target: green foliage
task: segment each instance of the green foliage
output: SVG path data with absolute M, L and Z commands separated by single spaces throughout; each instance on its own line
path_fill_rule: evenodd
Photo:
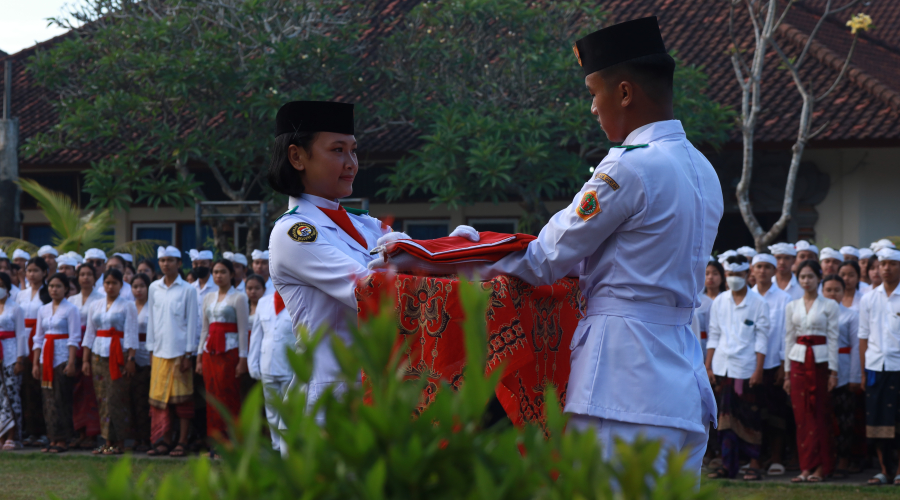
M 126 209 L 133 203 L 181 208 L 204 196 L 203 187 L 189 167 L 202 164 L 210 168 L 220 188 L 231 200 L 243 200 L 263 179 L 276 109 L 286 100 L 327 98 L 358 94 L 357 64 L 361 30 L 356 20 L 366 9 L 346 10 L 351 2 L 340 0 L 181 0 L 82 0 L 68 18 L 54 21 L 63 28 L 79 27 L 68 37 L 47 50 L 39 50 L 28 65 L 36 80 L 58 94 L 59 123 L 50 131 L 32 138 L 25 146 L 25 155 L 38 155 L 73 147 L 100 149 L 110 155 L 94 163 L 86 175 L 85 190 L 91 194 L 92 206 Z
M 263 396 L 259 385 L 246 400 L 237 425 L 232 425 L 232 442 L 221 447 L 222 460 L 214 467 L 206 458 L 192 459 L 184 472 L 167 475 L 155 490 L 144 477 L 134 478 L 127 460 L 91 488 L 92 498 L 113 500 L 161 498 L 172 499 L 421 499 L 425 500 L 458 499 L 700 499 L 713 497 L 712 489 L 695 490 L 695 476 L 682 470 L 683 456 L 672 457 L 667 474 L 658 478 L 651 468 L 660 446 L 656 443 L 616 444 L 621 460 L 614 464 L 603 462 L 593 433 L 564 432 L 566 421 L 551 389 L 546 393 L 548 439 L 537 425 L 521 429 L 500 425 L 484 428 L 482 418 L 502 369 L 484 377 L 486 358 L 484 311 L 489 297 L 478 286 L 462 284 L 461 297 L 466 315 L 467 372 L 465 381 L 457 392 L 444 385 L 434 402 L 417 419 L 411 415 L 421 396 L 423 384 L 402 380 L 404 369 L 394 343 L 397 337 L 396 312 L 388 305 L 383 306 L 379 315 L 352 331 L 352 344 L 333 341 L 334 352 L 341 369 L 344 392 L 338 396 L 328 389 L 308 412 L 305 394 L 295 391 L 279 409 L 287 428 L 283 436 L 289 447 L 288 458 L 282 459 L 261 435 Z M 304 332 L 299 353 L 288 352 L 299 382 L 309 381 L 315 348 L 323 337 L 321 333 L 311 338 Z M 357 383 L 361 369 L 368 376 L 365 384 Z M 620 485 L 614 494 L 611 484 Z
M 396 26 L 379 51 L 381 69 L 386 72 L 391 96 L 379 103 L 382 113 L 398 121 L 408 120 L 422 133 L 423 146 L 381 178 L 389 184 L 381 193 L 391 201 L 410 194 L 429 193 L 434 204 L 454 206 L 477 201 L 516 200 L 523 207 L 523 226 L 526 231 L 538 231 L 550 217 L 543 201 L 569 196 L 589 177 L 588 162 L 597 160 L 610 145 L 590 112 L 591 97 L 584 87 L 584 76 L 572 51 L 573 41 L 601 25 L 605 14 L 595 1 L 522 2 L 518 0 L 439 0 L 420 4 Z M 692 141 L 716 145 L 725 140 L 732 114 L 705 96 L 706 78 L 700 68 L 679 64 L 676 74 L 675 111 Z

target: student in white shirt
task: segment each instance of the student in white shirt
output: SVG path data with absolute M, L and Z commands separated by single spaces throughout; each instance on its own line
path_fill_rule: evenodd
M 842 304 L 845 293 L 845 282 L 837 275 L 829 275 L 824 277 L 822 284 L 822 297 L 833 300 L 839 304 L 838 369 L 838 381 L 832 393 L 835 412 L 835 418 L 839 431 L 835 441 L 838 460 L 834 474 L 834 478 L 844 478 L 849 474 L 850 460 L 856 422 L 856 395 L 860 390 L 861 378 L 860 374 L 858 328 L 859 315 L 857 310 L 849 308 Z M 855 261 L 849 261 L 844 264 L 855 263 Z
M 75 430 L 78 434 L 78 438 L 72 445 L 81 449 L 95 450 L 97 437 L 101 432 L 100 417 L 93 377 L 83 373 L 83 352 L 80 348 L 76 358 L 76 369 L 78 373 L 74 387 L 73 402 L 73 413 Z M 76 274 L 81 291 L 68 299 L 79 311 L 81 319 L 81 331 L 84 336 L 91 306 L 94 302 L 105 298 L 105 293 L 102 289 L 103 283 L 97 282 L 98 274 L 90 264 L 84 263 L 77 266 Z M 72 257 L 64 256 L 60 260 L 66 259 Z
M 280 450 L 280 439 L 277 431 L 280 419 L 275 408 L 276 402 L 281 401 L 293 376 L 293 372 L 287 358 L 286 351 L 294 347 L 296 340 L 290 314 L 286 311 L 280 295 L 276 294 L 262 298 L 257 306 L 252 329 L 248 362 L 251 376 L 263 383 L 266 415 L 271 434 L 273 449 Z M 248 279 L 248 286 L 252 283 Z
M 248 321 L 249 303 L 245 294 L 235 289 L 233 267 L 230 261 L 224 259 L 215 261 L 212 267 L 212 278 L 217 292 L 208 294 L 203 300 L 203 313 L 201 334 L 197 352 L 196 372 L 203 376 L 207 396 L 211 396 L 228 410 L 232 419 L 236 419 L 240 412 L 241 403 L 239 377 L 248 372 L 247 361 L 249 326 Z M 216 441 L 227 441 L 227 425 L 218 408 L 207 402 L 207 436 L 210 446 Z M 215 451 L 211 449 L 210 456 L 215 458 Z
M 150 449 L 151 422 L 149 401 L 151 366 L 150 354 L 146 347 L 147 326 L 149 321 L 149 308 L 146 307 L 148 299 L 149 288 L 153 281 L 151 276 L 138 272 L 132 280 L 132 291 L 135 298 L 135 303 L 137 314 L 138 346 L 135 352 L 135 361 L 136 367 L 135 374 L 129 380 L 129 390 L 134 427 L 135 452 L 142 453 Z
M 120 294 L 122 298 L 128 301 L 134 301 L 134 297 L 131 290 L 131 285 L 124 280 L 129 264 L 121 254 L 116 254 L 108 259 L 106 266 L 107 270 L 116 269 L 123 275 L 123 285 Z M 98 286 L 103 287 L 103 283 L 99 283 Z
M 0 431 L 0 439 L 3 443 L 2 450 L 7 451 L 21 448 L 23 417 L 20 390 L 24 360 L 28 355 L 28 332 L 24 325 L 24 310 L 9 296 L 12 286 L 8 273 L 0 272 L 0 352 L 0 371 Z
M 776 259 L 776 273 L 773 282 L 777 284 L 778 288 L 786 292 L 795 300 L 803 296 L 803 291 L 793 273 L 793 269 L 797 260 L 797 251 L 792 244 L 783 242 L 769 246 L 769 250 Z
M 759 293 L 766 301 L 769 307 L 769 321 L 770 325 L 761 394 L 765 401 L 764 416 L 764 434 L 770 450 L 770 464 L 766 475 L 780 475 L 784 473 L 783 456 L 787 426 L 791 418 L 790 401 L 783 391 L 784 373 L 783 363 L 784 357 L 784 312 L 787 305 L 793 298 L 775 284 L 774 280 L 777 270 L 777 260 L 773 255 L 766 253 L 759 253 L 752 260 L 751 274 L 757 277 L 753 291 Z
M 92 376 L 100 411 L 102 435 L 106 442 L 105 446 L 98 448 L 94 454 L 117 455 L 124 453 L 124 439 L 132 437 L 132 418 L 129 394 L 129 379 L 136 373 L 135 354 L 138 343 L 137 311 L 134 302 L 121 297 L 123 275 L 118 269 L 108 267 L 103 284 L 106 294 L 105 298 L 94 302 L 89 309 L 83 344 L 83 371 L 85 375 Z
M 251 264 L 253 273 L 263 277 L 266 281 L 266 295 L 271 295 L 276 291 L 270 276 L 269 261 L 269 250 L 253 250 L 252 255 L 251 253 L 252 260 Z
M 151 283 L 146 307 L 149 311 L 146 346 L 151 355 L 151 383 L 150 396 L 153 450 L 146 452 L 150 455 L 167 455 L 180 457 L 186 454 L 189 425 L 194 415 L 194 389 L 191 357 L 196 347 L 199 308 L 197 290 L 180 277 L 181 255 L 180 249 L 171 246 L 158 249 L 159 266 L 165 278 Z M 179 424 L 178 444 L 172 450 L 173 412 L 177 417 Z
M 748 481 L 762 478 L 759 461 L 762 439 L 762 422 L 760 389 L 762 385 L 769 329 L 769 308 L 764 298 L 746 286 L 746 280 L 749 274 L 749 261 L 743 256 L 739 255 L 729 258 L 724 266 L 728 285 L 730 290 L 719 295 L 713 302 L 710 312 L 709 337 L 707 344 L 706 368 L 711 382 L 719 386 L 721 392 L 719 407 L 719 437 L 722 449 L 722 467 L 710 474 L 710 478 L 736 477 L 740 468 L 739 457 L 745 455 L 751 458 L 750 467 L 744 477 Z
M 35 257 L 29 261 L 25 268 L 25 279 L 30 283 L 32 287 L 21 290 L 16 297 L 17 304 L 24 310 L 24 323 L 29 332 L 28 349 L 32 348 L 36 331 L 38 312 L 42 306 L 50 301 L 46 286 L 47 272 L 48 268 L 46 263 L 41 257 Z M 24 376 L 22 380 L 21 394 L 23 411 L 23 430 L 26 437 L 23 441 L 23 446 L 38 446 L 47 447 L 46 427 L 43 415 L 43 399 L 40 381 L 30 376 Z M 29 355 L 23 368 L 26 373 L 32 373 L 33 369 L 32 359 Z
M 799 264 L 806 260 L 814 260 L 818 262 L 819 258 L 819 250 L 817 246 L 812 244 L 805 240 L 800 240 L 794 244 L 797 254 L 797 258 L 795 262 L 794 270 L 795 274 L 799 272 Z
M 833 248 L 826 247 L 821 250 L 819 255 L 820 265 L 822 268 L 823 276 L 837 274 L 841 264 L 844 262 L 844 258 L 842 254 Z
M 834 463 L 833 448 L 833 410 L 830 392 L 837 385 L 839 317 L 839 307 L 835 301 L 820 296 L 817 291 L 822 277 L 821 268 L 816 260 L 805 260 L 798 266 L 798 280 L 805 291 L 804 297 L 790 303 L 785 312 L 786 329 L 785 346 L 786 355 L 785 371 L 790 373 L 784 385 L 785 391 L 790 394 L 797 428 L 797 450 L 802 472 L 792 482 L 821 482 L 832 473 Z
M 224 252 L 223 254 L 223 258 L 232 262 L 235 273 L 235 287 L 237 291 L 244 292 L 245 290 L 245 280 L 247 276 L 247 270 L 248 262 L 246 256 L 240 253 Z
M 862 248 L 859 250 L 860 254 L 858 261 L 857 261 L 860 267 L 861 272 L 860 277 L 860 281 L 870 287 L 871 289 L 872 285 L 868 277 L 868 270 L 873 264 L 877 262 L 877 258 L 874 256 L 874 252 L 867 248 Z
M 248 298 L 249 302 L 249 310 L 248 323 L 251 328 L 249 344 L 252 343 L 252 327 L 260 299 L 266 296 L 265 279 L 258 275 L 250 273 L 246 278 L 244 284 L 245 286 L 244 291 Z M 249 373 L 241 377 L 241 393 L 242 403 L 246 398 L 257 382 Z M 248 355 L 248 365 L 249 363 L 249 353 Z
M 864 296 L 860 303 L 859 346 L 861 361 L 865 368 L 866 414 L 866 433 L 870 443 L 874 445 L 882 470 L 868 482 L 875 485 L 891 483 L 900 485 L 900 466 L 893 465 L 893 456 L 896 446 L 897 410 L 900 406 L 900 294 L 896 293 L 900 278 L 900 251 L 886 246 L 877 252 L 878 265 L 871 267 L 879 269 L 883 283 Z
M 50 441 L 49 446 L 41 451 L 53 453 L 60 453 L 68 451 L 67 442 L 74 433 L 72 411 L 72 379 L 76 374 L 76 353 L 81 341 L 80 316 L 78 309 L 65 299 L 68 288 L 68 278 L 63 274 L 59 273 L 50 277 L 47 282 L 47 289 L 52 301 L 39 308 L 33 347 L 33 362 L 32 375 L 34 379 L 41 381 L 44 419 L 47 427 L 47 435 Z
M 838 275 L 846 287 L 842 295 L 841 304 L 845 307 L 852 309 L 858 312 L 859 308 L 859 303 L 863 295 L 869 291 L 869 285 L 865 283 L 860 283 L 861 271 L 857 261 L 851 260 L 843 263 L 839 268 Z

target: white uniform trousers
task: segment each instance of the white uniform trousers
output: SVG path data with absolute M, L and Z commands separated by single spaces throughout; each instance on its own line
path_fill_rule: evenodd
M 698 488 L 703 456 L 705 455 L 708 440 L 709 424 L 707 424 L 705 432 L 693 432 L 675 428 L 625 422 L 595 417 L 579 414 L 572 414 L 569 424 L 570 428 L 584 432 L 590 430 L 596 432 L 598 442 L 601 446 L 604 460 L 609 461 L 615 461 L 615 437 L 632 444 L 641 434 L 645 439 L 660 440 L 663 444 L 662 451 L 654 463 L 654 467 L 658 474 L 666 474 L 666 461 L 669 453 L 673 451 L 677 452 L 686 451 L 688 455 L 685 465 L 685 470 L 690 471 L 696 475 Z
M 280 422 L 280 418 L 273 403 L 282 401 L 285 394 L 291 381 L 291 376 L 282 377 L 263 375 L 261 381 L 263 386 L 265 405 L 265 412 L 271 435 L 273 450 L 280 450 L 280 438 L 277 432 Z

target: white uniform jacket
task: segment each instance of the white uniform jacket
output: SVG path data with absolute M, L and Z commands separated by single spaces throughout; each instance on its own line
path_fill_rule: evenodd
M 92 350 L 93 354 L 102 357 L 109 357 L 112 339 L 108 337 L 97 337 L 97 332 L 101 330 L 116 329 L 124 334 L 120 342 L 123 354 L 127 353 L 128 349 L 137 349 L 139 341 L 138 333 L 137 312 L 136 306 L 133 300 L 128 300 L 119 296 L 108 309 L 106 299 L 92 302 L 88 309 L 87 317 L 81 319 L 86 324 L 86 328 L 81 345 Z
M 801 364 L 805 362 L 807 350 L 810 346 L 813 351 L 815 363 L 827 362 L 829 370 L 837 372 L 838 368 L 839 305 L 835 301 L 818 295 L 807 313 L 804 299 L 800 299 L 790 302 L 785 311 L 785 346 L 787 358 L 785 365 L 785 371 L 790 372 L 790 361 L 795 361 Z M 797 339 L 803 336 L 826 336 L 826 344 L 808 346 L 797 343 Z
M 712 362 L 712 372 L 718 376 L 725 376 L 735 379 L 750 379 L 757 366 L 757 354 L 766 354 L 768 343 L 770 311 L 766 300 L 753 290 L 748 290 L 740 304 L 736 305 L 731 290 L 719 294 L 713 302 L 710 312 L 709 338 L 706 348 L 715 350 Z
M 510 255 L 494 264 L 474 266 L 473 270 L 486 278 L 502 274 L 518 276 L 533 285 L 549 285 L 581 265 L 580 286 L 587 303 L 587 317 L 579 323 L 572 340 L 571 369 L 565 411 L 604 419 L 677 428 L 692 432 L 705 432 L 708 423 L 716 420 L 716 405 L 704 366 L 700 343 L 690 329 L 694 308 L 699 306 L 705 271 L 723 211 L 723 197 L 717 174 L 707 159 L 688 142 L 680 121 L 672 120 L 648 124 L 632 132 L 621 147 L 612 148 L 568 207 L 554 215 L 527 249 Z
M 368 245 L 365 249 L 318 208 L 338 209 L 337 202 L 306 194 L 299 198 L 290 197 L 289 206 L 290 210 L 277 221 L 271 233 L 269 245 L 271 279 L 291 316 L 293 328 L 303 327 L 313 335 L 320 327 L 326 330 L 326 337 L 316 350 L 313 371 L 308 390 L 309 405 L 317 399 L 323 385 L 337 381 L 340 371 L 331 349 L 331 334 L 335 333 L 345 341 L 349 341 L 348 324 L 356 324 L 357 306 L 355 291 L 357 281 L 369 274 L 367 263 L 375 257 L 368 253 L 375 246 L 377 239 L 391 229 L 383 229 L 380 221 L 367 215 L 349 215 L 350 220 Z
M 248 358 L 249 373 L 254 379 L 261 380 L 264 375 L 275 378 L 291 378 L 293 374 L 286 353 L 286 349 L 292 349 L 296 341 L 290 314 L 286 307 L 276 316 L 274 304 L 274 295 L 264 297 L 259 300 L 252 324 L 252 332 L 250 336 L 250 350 Z
M 767 370 L 781 366 L 785 357 L 785 319 L 784 315 L 787 304 L 794 300 L 789 293 L 782 290 L 774 283 L 763 297 L 769 306 L 769 322 L 768 345 L 766 351 L 766 357 L 763 368 Z M 751 290 L 759 293 L 758 285 Z

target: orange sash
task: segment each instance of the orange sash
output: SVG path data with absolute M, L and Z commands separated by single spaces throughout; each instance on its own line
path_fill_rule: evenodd
M 42 388 L 52 388 L 53 376 L 53 363 L 55 351 L 55 340 L 66 339 L 70 338 L 68 334 L 44 334 L 44 344 L 42 353 Z
M 110 375 L 112 380 L 118 380 L 122 375 L 121 368 L 125 363 L 121 341 L 124 337 L 124 332 L 112 328 L 107 330 L 98 330 L 96 334 L 97 338 L 111 338 L 109 350 L 109 367 Z

